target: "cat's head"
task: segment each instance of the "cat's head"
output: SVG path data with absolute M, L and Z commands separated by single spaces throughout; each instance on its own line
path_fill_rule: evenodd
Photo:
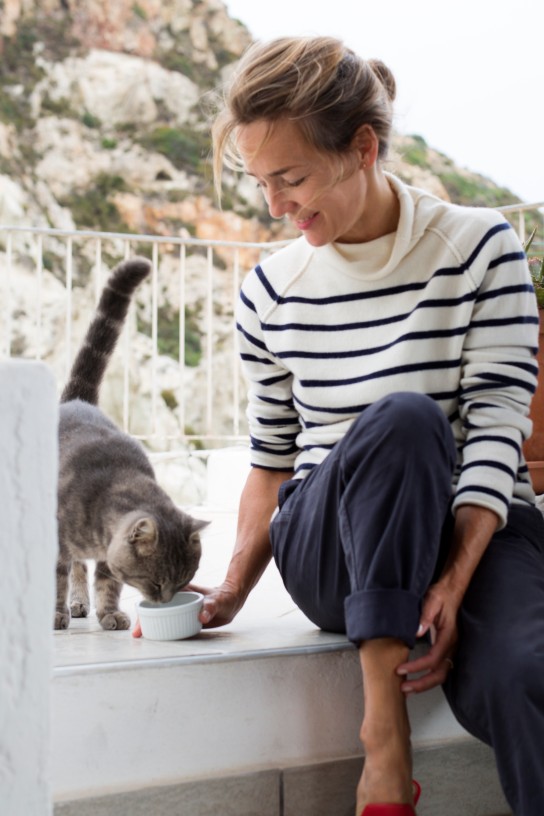
M 181 511 L 163 518 L 137 511 L 127 514 L 119 523 L 108 548 L 107 562 L 114 577 L 138 589 L 148 601 L 166 603 L 192 579 L 198 567 L 201 553 L 200 532 L 209 522 L 195 519 Z

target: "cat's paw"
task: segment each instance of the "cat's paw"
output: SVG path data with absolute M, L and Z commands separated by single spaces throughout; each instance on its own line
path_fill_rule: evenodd
M 104 630 L 125 630 L 130 628 L 131 622 L 130 617 L 126 614 L 118 610 L 112 612 L 108 612 L 98 616 L 101 625 Z
M 81 602 L 73 601 L 70 606 L 71 614 L 72 618 L 84 618 L 88 616 L 90 611 L 90 608 L 88 604 Z
M 70 612 L 66 606 L 62 610 L 57 609 L 55 613 L 54 626 L 54 630 L 63 630 L 68 628 L 71 619 Z

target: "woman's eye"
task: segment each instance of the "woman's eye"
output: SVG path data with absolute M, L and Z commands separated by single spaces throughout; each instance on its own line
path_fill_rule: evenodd
M 306 177 L 302 177 L 302 178 L 295 180 L 296 181 L 286 182 L 286 183 L 288 187 L 297 187 L 301 185 L 306 179 Z

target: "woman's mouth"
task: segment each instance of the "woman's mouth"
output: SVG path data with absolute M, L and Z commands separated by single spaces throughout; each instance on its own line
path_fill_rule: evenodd
M 312 225 L 314 221 L 320 213 L 316 212 L 306 218 L 302 219 L 296 219 L 295 223 L 298 229 L 302 231 L 308 230 Z

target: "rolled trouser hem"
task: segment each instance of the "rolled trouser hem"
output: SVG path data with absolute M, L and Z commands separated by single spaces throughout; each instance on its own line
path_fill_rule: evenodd
M 421 609 L 421 599 L 411 592 L 399 589 L 379 589 L 375 590 L 360 590 L 353 593 L 346 598 L 344 603 L 347 637 L 358 646 L 364 640 L 387 637 L 401 640 L 411 649 L 415 644 Z

